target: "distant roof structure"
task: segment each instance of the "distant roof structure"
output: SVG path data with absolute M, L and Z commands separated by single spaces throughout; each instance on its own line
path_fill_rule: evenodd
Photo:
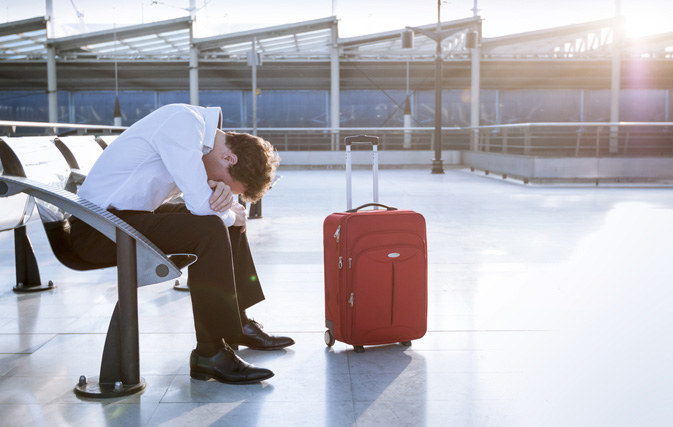
M 255 39 L 258 52 L 262 54 L 265 60 L 330 59 L 330 47 L 335 44 L 331 32 L 336 31 L 337 19 L 333 17 L 242 32 L 221 35 L 205 38 L 192 38 L 192 20 L 188 17 L 124 27 L 61 38 L 47 39 L 47 19 L 37 18 L 0 25 L 0 61 L 20 61 L 45 60 L 47 56 L 47 46 L 54 46 L 59 59 L 69 61 L 94 61 L 189 60 L 191 46 L 198 48 L 200 59 L 214 61 L 245 61 Z
M 657 34 L 634 39 L 628 39 L 623 50 L 634 57 L 657 59 L 673 59 L 673 32 L 669 32 L 667 33 Z
M 338 19 L 334 17 L 201 38 L 192 38 L 192 20 L 188 17 L 111 29 L 58 38 L 47 38 L 48 21 L 43 16 L 24 20 L 0 24 L 0 62 L 45 61 L 47 57 L 47 46 L 53 47 L 59 61 L 189 61 L 191 46 L 197 47 L 200 61 L 229 62 L 245 62 L 255 40 L 257 49 L 265 61 L 329 61 L 335 45 L 340 56 L 351 61 L 427 61 L 435 59 L 436 42 L 421 32 L 436 32 L 437 24 L 427 24 L 413 34 L 414 46 L 410 49 L 402 49 L 401 36 L 404 29 L 351 38 L 338 38 Z M 620 19 L 615 18 L 479 40 L 482 60 L 571 60 L 606 59 L 610 56 L 616 27 L 622 24 Z M 440 23 L 440 30 L 443 36 L 442 53 L 444 60 L 466 60 L 471 53 L 465 44 L 467 32 L 474 31 L 480 34 L 482 18 L 476 17 Z M 629 55 L 638 58 L 669 59 L 673 58 L 673 32 L 623 41 L 622 49 Z
M 616 19 L 608 19 L 540 30 L 492 38 L 484 39 L 481 48 L 482 58 L 486 60 L 495 59 L 538 60 L 563 59 L 567 60 L 576 59 L 607 59 L 611 54 L 615 30 L 622 20 Z
M 48 43 L 56 48 L 57 53 L 61 58 L 69 60 L 107 60 L 111 59 L 124 60 L 157 59 L 164 60 L 188 58 L 191 39 L 190 37 L 192 22 L 188 16 L 171 20 L 117 28 L 61 38 L 50 39 Z
M 385 32 L 376 34 L 343 39 L 339 39 L 339 45 L 342 50 L 342 55 L 350 59 L 361 60 L 435 60 L 437 42 L 431 39 L 418 30 L 433 33 L 437 33 L 437 24 L 429 24 L 415 29 L 410 27 L 406 29 Z M 440 23 L 439 30 L 444 38 L 442 42 L 442 56 L 444 60 L 459 59 L 468 59 L 470 52 L 465 43 L 467 34 L 471 31 L 481 33 L 481 24 L 482 18 L 478 17 Z M 404 30 L 413 31 L 413 48 L 402 48 L 402 34 Z
M 194 39 L 194 44 L 199 50 L 201 59 L 221 61 L 247 61 L 247 55 L 252 49 L 252 41 L 255 40 L 257 51 L 262 54 L 265 61 L 301 60 L 330 60 L 331 48 L 335 43 L 338 22 L 335 16 L 327 18 L 259 29 L 215 36 L 206 38 Z
M 0 24 L 0 60 L 5 61 L 10 61 L 32 59 L 46 59 L 47 27 L 47 19 L 42 17 L 23 20 Z

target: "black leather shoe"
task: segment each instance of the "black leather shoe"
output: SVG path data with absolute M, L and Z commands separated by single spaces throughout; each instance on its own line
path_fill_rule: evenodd
M 238 345 L 244 345 L 251 349 L 271 351 L 272 350 L 278 350 L 295 344 L 295 341 L 291 337 L 273 336 L 268 334 L 262 330 L 262 325 L 252 319 L 244 324 L 242 329 L 243 333 L 240 338 L 231 340 L 233 348 L 238 349 Z
M 244 361 L 234 353 L 230 346 L 225 343 L 224 347 L 218 353 L 211 357 L 204 357 L 199 355 L 196 351 L 192 351 L 190 359 L 190 376 L 195 379 L 200 380 L 207 380 L 212 378 L 223 383 L 234 384 L 250 384 L 262 381 L 270 378 L 274 376 L 273 372 L 267 369 L 257 367 Z

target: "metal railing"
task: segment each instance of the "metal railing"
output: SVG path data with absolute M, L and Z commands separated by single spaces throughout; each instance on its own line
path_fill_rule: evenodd
M 491 125 L 475 127 L 442 127 L 442 150 L 467 150 L 537 156 L 586 157 L 619 156 L 628 157 L 654 156 L 659 157 L 673 157 L 673 122 L 546 122 Z M 270 141 L 281 151 L 342 151 L 344 137 L 362 134 L 376 134 L 380 139 L 379 150 L 434 150 L 434 127 L 391 127 L 297 128 L 257 128 L 257 134 Z M 127 127 L 82 124 L 0 121 L 0 133 L 19 127 L 41 128 L 53 134 L 65 129 L 67 133 L 115 133 L 123 131 Z M 252 128 L 234 128 L 229 130 L 252 133 Z
M 482 126 L 475 128 L 464 128 L 477 135 L 478 143 L 474 151 L 495 152 L 535 156 L 574 157 L 673 157 L 673 122 L 578 122 L 576 123 L 529 123 Z
M 14 121 L 0 120 L 0 135 L 13 136 L 25 136 L 23 135 L 17 135 L 17 128 L 42 129 L 41 135 L 57 135 L 61 136 L 65 134 L 87 134 L 89 130 L 94 131 L 101 131 L 106 134 L 123 132 L 128 127 L 120 126 L 113 126 L 89 124 L 57 123 L 43 122 Z

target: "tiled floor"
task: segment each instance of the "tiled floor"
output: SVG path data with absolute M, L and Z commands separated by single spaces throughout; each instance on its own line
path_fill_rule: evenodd
M 187 359 L 194 343 L 189 295 L 171 290 L 171 282 L 140 288 L 141 374 L 149 384 L 142 394 L 116 400 L 92 401 L 80 399 L 71 392 L 80 375 L 97 376 L 107 324 L 116 298 L 115 269 L 85 273 L 70 271 L 58 264 L 49 251 L 39 222 L 28 225 L 44 279 L 57 283 L 55 291 L 32 295 L 14 295 L 13 233 L 0 233 L 0 409 L 2 426 L 186 426 L 562 426 L 673 426 L 673 190 L 669 187 L 531 186 L 454 168 L 442 176 L 419 170 L 381 170 L 381 201 L 393 205 L 423 212 L 428 224 L 429 268 L 429 332 L 409 348 L 395 345 L 368 348 L 362 355 L 343 343 L 327 350 L 323 341 L 322 221 L 327 214 L 345 208 L 343 170 L 282 171 L 283 178 L 263 201 L 264 218 L 249 222 L 251 241 L 267 300 L 249 311 L 268 331 L 291 334 L 298 344 L 280 352 L 257 352 L 243 348 L 239 353 L 246 360 L 273 370 L 277 376 L 262 384 L 237 386 L 191 380 Z M 356 171 L 356 204 L 367 201 L 370 179 L 366 171 Z

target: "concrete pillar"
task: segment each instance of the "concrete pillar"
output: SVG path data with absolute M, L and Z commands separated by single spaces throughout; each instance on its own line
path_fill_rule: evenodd
M 199 49 L 193 43 L 190 47 L 189 74 L 190 100 L 190 104 L 195 105 L 199 105 L 199 65 L 198 67 Z
M 331 54 L 330 60 L 331 64 L 331 70 L 330 103 L 329 126 L 334 129 L 338 129 L 340 125 L 340 59 L 338 41 L 337 26 L 335 23 L 332 27 Z M 339 146 L 339 132 L 337 130 L 332 132 L 331 141 L 331 151 L 337 151 Z
M 411 126 L 411 107 L 410 94 L 408 93 L 405 101 L 404 118 L 403 116 L 404 122 L 404 129 L 403 148 L 408 149 L 412 148 L 412 134 L 409 129 Z
M 47 48 L 47 57 L 48 91 L 47 89 L 48 97 L 48 104 L 49 122 L 54 123 L 58 122 L 58 112 L 57 89 L 56 60 L 55 47 L 48 45 Z
M 611 92 L 610 115 L 610 122 L 620 122 L 619 114 L 620 106 L 620 92 L 621 86 L 620 82 L 621 76 L 621 46 L 623 38 L 623 29 L 624 31 L 623 19 L 620 19 L 613 29 L 612 57 L 611 70 Z M 618 138 L 619 128 L 616 126 L 610 126 L 609 151 L 612 154 L 618 152 Z
M 478 127 L 480 124 L 480 49 L 478 45 L 472 49 L 471 56 L 471 117 L 470 127 Z M 471 132 L 471 142 L 470 147 L 471 151 L 477 151 L 479 140 L 479 130 L 476 129 Z
M 57 82 L 56 73 L 56 55 L 55 48 L 49 45 L 49 39 L 54 39 L 54 23 L 53 0 L 46 0 L 45 4 L 46 12 L 47 54 L 48 100 L 48 118 L 49 122 L 58 122 Z
M 252 114 L 253 116 L 252 121 L 253 135 L 257 135 L 257 71 L 258 59 L 256 43 L 256 38 L 253 38 L 252 43 L 252 47 L 249 60 L 252 70 Z

